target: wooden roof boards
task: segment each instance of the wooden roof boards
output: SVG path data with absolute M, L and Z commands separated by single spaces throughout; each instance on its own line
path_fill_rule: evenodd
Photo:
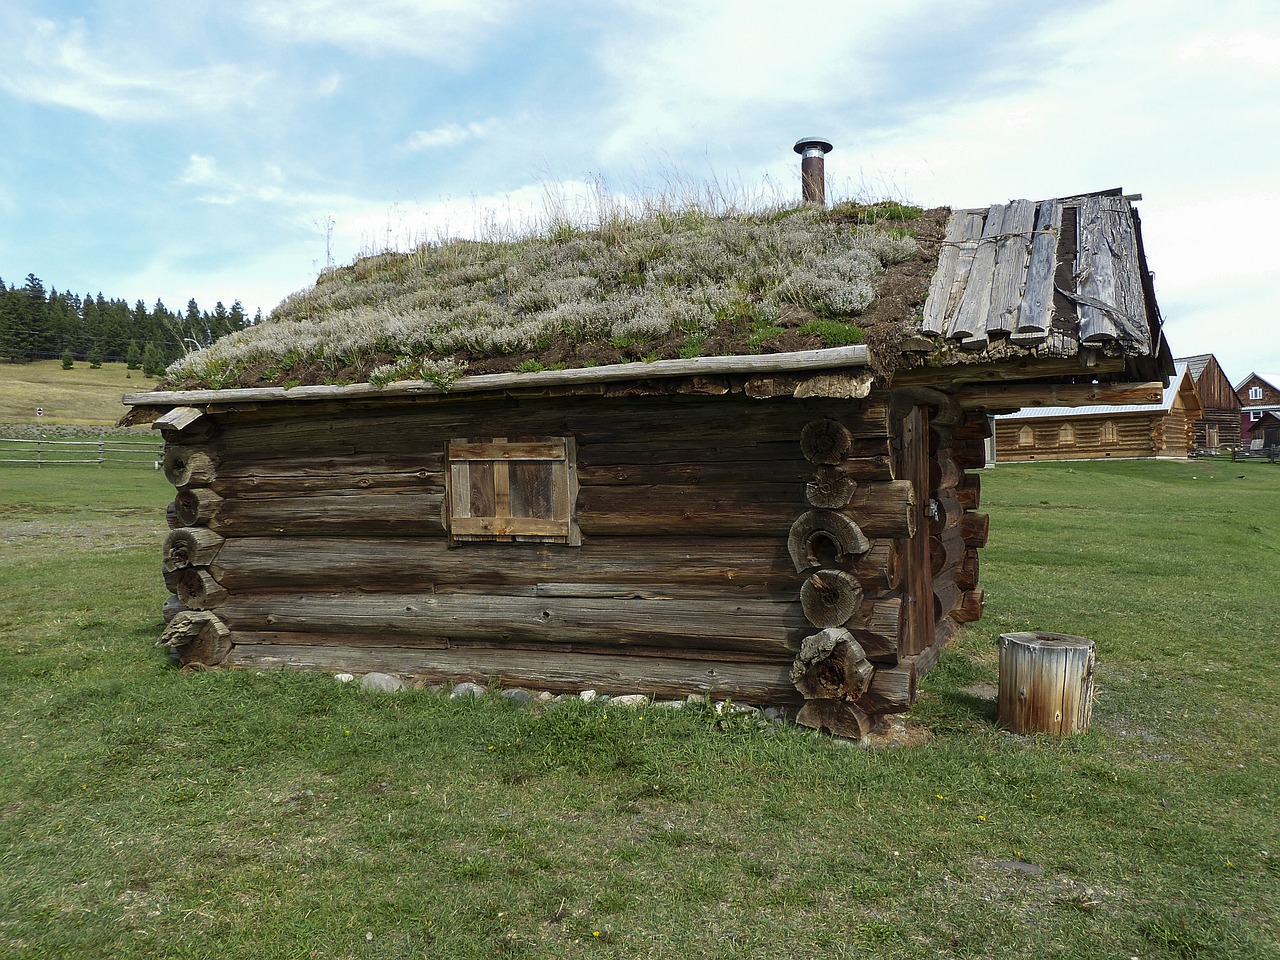
M 942 251 L 924 311 L 921 329 L 970 349 L 985 349 L 992 340 L 1007 338 L 1020 347 L 1050 344 L 1050 353 L 1072 355 L 1082 346 L 1113 345 L 1126 354 L 1152 355 L 1157 345 L 1158 319 L 1150 309 L 1144 285 L 1146 269 L 1139 243 L 1137 221 L 1128 199 L 1116 192 L 1042 201 L 1017 200 L 980 210 L 955 211 L 949 219 Z M 1074 317 L 1057 317 L 1071 322 L 1055 324 L 1055 293 L 1074 308 Z M 1069 217 L 1075 230 L 1063 229 L 1064 217 Z M 1055 330 L 1064 334 L 1063 338 L 1049 338 Z

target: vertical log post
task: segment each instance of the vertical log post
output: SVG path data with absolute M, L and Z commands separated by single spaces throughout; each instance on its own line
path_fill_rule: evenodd
M 1094 642 L 1083 638 L 1040 631 L 1005 634 L 1000 635 L 998 716 L 1001 725 L 1016 733 L 1045 733 L 1063 736 L 1088 730 L 1091 714 L 1095 652 Z

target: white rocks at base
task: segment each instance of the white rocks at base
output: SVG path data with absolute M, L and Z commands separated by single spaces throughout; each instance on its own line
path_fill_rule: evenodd
M 405 685 L 399 678 L 385 673 L 375 672 L 365 675 L 360 681 L 360 686 L 366 690 L 383 693 L 394 693 L 404 689 Z
M 451 700 L 463 697 L 483 697 L 487 692 L 486 688 L 482 685 L 470 682 L 462 682 L 455 685 L 452 689 L 449 695 Z
M 646 696 L 641 694 L 630 694 L 613 697 L 610 702 L 613 706 L 637 708 L 647 706 L 650 699 Z
M 335 674 L 334 679 L 342 683 L 348 683 L 354 681 L 355 679 L 354 675 L 350 673 L 340 673 Z
M 597 692 L 593 689 L 582 690 L 578 695 L 579 699 L 585 702 L 594 702 L 597 698 Z

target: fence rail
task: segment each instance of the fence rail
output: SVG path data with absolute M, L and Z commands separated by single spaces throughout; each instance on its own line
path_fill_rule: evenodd
M 0 464 L 23 464 L 38 467 L 49 465 L 95 465 L 99 467 L 109 463 L 160 468 L 163 455 L 163 444 L 145 441 L 81 440 L 28 439 L 0 437 Z

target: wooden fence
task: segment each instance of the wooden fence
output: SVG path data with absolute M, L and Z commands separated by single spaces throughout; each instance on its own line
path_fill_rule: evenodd
M 0 437 L 0 465 L 21 465 L 39 467 L 50 465 L 95 465 L 100 468 L 107 464 L 122 464 L 160 469 L 163 458 L 163 444 L 142 439 L 130 440 L 58 440 L 39 437 L 34 439 Z

